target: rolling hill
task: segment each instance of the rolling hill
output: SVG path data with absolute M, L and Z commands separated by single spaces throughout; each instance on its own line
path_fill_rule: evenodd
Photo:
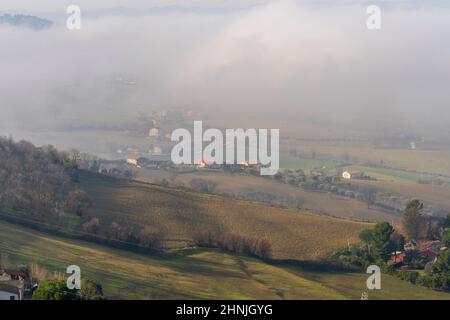
M 7 253 L 14 264 L 36 262 L 49 270 L 64 273 L 67 266 L 74 264 L 81 266 L 82 277 L 93 279 L 102 284 L 106 298 L 112 299 L 290 299 L 359 299 L 364 288 L 367 275 L 358 273 L 338 273 L 307 271 L 296 268 L 271 265 L 252 258 L 227 253 L 217 250 L 179 250 L 163 255 L 142 255 L 106 247 L 82 241 L 68 240 L 0 221 L 0 252 Z M 419 287 L 390 276 L 382 275 L 382 290 L 369 293 L 369 299 L 450 299 L 450 294 Z
M 332 216 L 349 219 L 355 219 L 367 221 L 389 221 L 393 220 L 398 221 L 399 217 L 375 207 L 368 209 L 366 204 L 360 201 L 346 197 L 324 192 L 318 192 L 308 191 L 301 188 L 259 177 L 244 175 L 233 175 L 224 173 L 214 172 L 200 173 L 202 172 L 180 174 L 176 175 L 168 171 L 139 168 L 132 171 L 137 180 L 149 182 L 157 182 L 165 179 L 170 181 L 175 184 L 180 184 L 189 186 L 192 180 L 200 178 L 205 181 L 216 183 L 215 194 L 228 195 L 236 197 L 243 196 L 248 196 L 257 193 L 270 195 L 271 198 L 286 199 L 292 199 L 303 208 L 307 208 L 315 212 L 323 213 Z
M 68 240 L 8 224 L 0 221 L 0 252 L 6 252 L 13 261 L 24 263 L 33 261 L 51 270 L 65 272 L 66 266 L 74 264 L 79 265 L 82 271 L 82 277 L 94 279 L 103 285 L 105 294 L 108 298 L 147 299 L 272 299 L 284 298 L 289 299 L 325 298 L 334 299 L 344 298 L 344 296 L 319 284 L 295 275 L 278 267 L 271 266 L 251 258 L 233 255 L 215 250 L 191 250 L 170 254 L 163 257 L 142 255 L 95 245 L 88 242 Z
M 83 171 L 80 174 L 80 187 L 87 192 L 95 205 L 86 212 L 85 219 L 96 217 L 104 224 L 115 222 L 123 224 L 135 223 L 165 230 L 165 238 L 177 240 L 190 240 L 196 232 L 219 229 L 236 234 L 268 240 L 272 246 L 274 259 L 291 259 L 312 260 L 322 258 L 339 248 L 358 241 L 358 235 L 361 230 L 372 227 L 370 223 L 346 220 L 318 214 L 303 210 L 274 207 L 255 202 L 235 200 L 231 198 L 177 189 L 172 189 L 141 182 L 115 178 Z

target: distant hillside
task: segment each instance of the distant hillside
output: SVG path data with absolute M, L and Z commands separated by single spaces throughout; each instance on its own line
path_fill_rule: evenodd
M 38 148 L 25 141 L 15 142 L 11 139 L 0 138 L 0 254 L 6 253 L 15 264 L 36 262 L 52 271 L 63 272 L 67 266 L 74 263 L 80 266 L 86 276 L 102 284 L 108 298 L 151 299 L 172 299 L 176 298 L 203 299 L 359 299 L 366 286 L 366 273 L 344 273 L 327 269 L 329 265 L 319 261 L 283 261 L 288 260 L 320 260 L 335 250 L 357 241 L 361 230 L 370 228 L 373 224 L 336 218 L 301 210 L 275 207 L 256 202 L 242 201 L 226 197 L 166 187 L 79 170 L 78 166 L 79 154 L 60 152 L 51 147 Z M 252 239 L 263 239 L 272 245 L 274 259 L 260 260 L 215 249 L 204 249 L 192 246 L 192 241 L 198 232 L 222 232 Z M 386 289 L 372 295 L 371 299 L 403 298 L 408 299 L 448 299 L 450 295 L 414 286 L 404 281 L 383 274 Z M 167 250 L 154 252 L 162 237 Z M 89 196 L 90 206 L 80 196 L 83 192 Z M 107 244 L 103 246 L 92 242 Z
M 189 245 L 203 233 L 211 233 L 221 238 L 233 236 L 250 238 L 252 242 L 269 242 L 273 258 L 309 260 L 323 258 L 337 249 L 359 241 L 358 235 L 361 230 L 370 228 L 373 224 L 330 217 L 303 210 L 276 207 L 254 202 L 203 193 L 171 188 L 78 170 L 77 154 L 70 155 L 50 147 L 38 148 L 25 141 L 16 143 L 10 139 L 0 139 L 0 219 L 60 235 L 65 235 L 111 245 L 117 247 L 137 250 Z
M 29 28 L 35 30 L 41 30 L 50 28 L 53 24 L 53 22 L 49 20 L 40 18 L 35 16 L 19 14 L 15 15 L 6 14 L 1 16 L 0 17 L 0 24 L 7 24 L 19 27 L 24 27 Z

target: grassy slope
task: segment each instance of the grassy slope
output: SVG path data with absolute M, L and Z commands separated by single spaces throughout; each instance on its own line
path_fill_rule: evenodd
M 119 180 L 89 173 L 83 173 L 81 187 L 89 193 L 95 204 L 87 216 L 97 217 L 105 223 L 131 221 L 168 229 L 166 237 L 173 239 L 190 239 L 195 231 L 214 230 L 219 227 L 231 232 L 252 237 L 265 238 L 271 242 L 275 258 L 308 259 L 317 259 L 323 257 L 333 251 L 350 243 L 358 241 L 358 234 L 362 229 L 370 228 L 372 224 L 334 218 L 327 216 L 314 214 L 306 211 L 273 207 L 254 202 L 233 200 L 219 196 L 165 188 L 159 186 L 133 181 Z
M 108 298 L 143 299 L 173 299 L 177 298 L 196 299 L 359 299 L 364 288 L 367 275 L 361 274 L 308 272 L 296 269 L 287 269 L 266 264 L 257 260 L 213 250 L 196 250 L 173 253 L 163 257 L 140 255 L 80 241 L 69 240 L 52 236 L 6 223 L 0 221 L 0 252 L 7 252 L 12 261 L 16 263 L 37 262 L 50 270 L 64 272 L 66 267 L 71 264 L 80 265 L 82 272 L 82 276 L 93 279 L 101 283 Z M 369 299 L 450 299 L 450 294 L 438 292 L 419 287 L 383 274 L 382 281 L 382 290 L 369 292 Z
M 369 293 L 369 300 L 387 299 L 406 300 L 415 300 L 413 299 L 424 300 L 430 299 L 437 300 L 441 299 L 450 300 L 450 294 L 433 290 L 423 287 L 414 285 L 390 275 L 382 274 L 381 279 L 381 290 L 368 290 L 366 287 L 367 274 L 359 273 L 333 273 L 309 272 L 293 270 L 293 272 L 308 279 L 315 281 L 329 288 L 333 288 L 343 294 L 349 299 L 360 299 L 363 292 Z
M 83 276 L 94 279 L 103 285 L 105 293 L 109 298 L 158 299 L 172 299 L 176 298 L 199 299 L 337 299 L 345 298 L 335 290 L 277 267 L 266 264 L 254 259 L 233 255 L 215 250 L 194 250 L 171 254 L 163 257 L 140 255 L 83 242 L 64 239 L 0 222 L 0 252 L 6 252 L 14 262 L 28 263 L 34 261 L 52 270 L 63 272 L 68 265 L 75 264 L 80 266 Z

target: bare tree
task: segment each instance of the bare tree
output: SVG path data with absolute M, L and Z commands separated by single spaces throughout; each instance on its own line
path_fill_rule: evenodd
M 92 201 L 88 195 L 87 194 L 87 193 L 81 190 L 75 190 L 70 193 L 68 198 L 67 201 L 67 207 L 68 211 L 75 213 L 80 216 L 82 216 L 85 211 L 89 209 L 92 205 Z

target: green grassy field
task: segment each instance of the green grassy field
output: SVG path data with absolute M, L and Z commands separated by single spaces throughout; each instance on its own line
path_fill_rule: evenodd
M 82 277 L 90 278 L 102 284 L 106 297 L 110 299 L 286 299 L 359 299 L 365 285 L 366 275 L 354 273 L 321 273 L 270 265 L 255 259 L 222 252 L 218 250 L 205 250 L 197 249 L 176 251 L 160 256 L 141 255 L 80 241 L 76 241 L 52 236 L 6 223 L 0 221 L 0 253 L 7 253 L 11 261 L 17 264 L 36 262 L 51 271 L 63 273 L 68 265 L 78 264 L 82 271 Z M 369 299 L 450 299 L 450 294 L 438 292 L 414 286 L 404 281 L 387 276 L 382 277 L 382 290 L 369 294 Z
M 104 291 L 108 298 L 147 299 L 261 299 L 337 299 L 345 297 L 334 290 L 277 267 L 272 266 L 251 258 L 229 254 L 216 250 L 191 250 L 179 251 L 162 256 L 152 256 L 135 254 L 80 241 L 76 241 L 55 237 L 42 233 L 0 222 L 0 252 L 5 253 L 16 263 L 36 262 L 52 271 L 64 272 L 66 267 L 73 264 L 79 265 L 82 271 L 82 276 L 93 279 L 103 285 Z
M 364 166 L 350 166 L 348 167 L 343 167 L 343 169 L 351 169 L 358 170 L 365 173 L 365 174 L 375 178 L 379 180 L 395 181 L 404 182 L 415 182 L 419 180 L 424 176 L 418 173 L 401 170 L 395 169 L 383 168 Z
M 401 169 L 381 168 L 369 166 L 357 165 L 351 165 L 353 166 L 341 167 L 343 169 L 354 169 L 362 171 L 366 174 L 381 180 L 396 181 L 417 181 L 423 178 L 425 176 L 419 173 Z M 286 156 L 281 159 L 279 167 L 291 169 L 301 169 L 306 171 L 314 169 L 318 169 L 324 171 L 328 174 L 333 175 L 336 173 L 336 169 L 339 165 L 338 161 L 315 159 L 302 159 Z
M 315 169 L 335 172 L 335 168 L 339 165 L 339 161 L 330 160 L 314 159 L 298 158 L 286 155 L 282 155 L 280 161 L 280 168 L 287 169 L 301 169 L 307 172 L 307 171 Z
M 377 163 L 382 160 L 385 166 L 402 170 L 421 172 L 433 174 L 439 174 L 450 175 L 450 151 L 446 150 L 422 150 L 379 148 L 375 148 L 371 146 L 354 146 L 350 144 L 344 145 L 332 145 L 316 143 L 298 143 L 296 148 L 304 153 L 310 154 L 315 153 L 319 159 L 332 159 L 341 158 L 345 154 L 351 158 L 356 159 L 358 163 L 363 163 L 369 161 Z
M 314 272 L 299 270 L 293 270 L 293 272 L 310 280 L 315 281 L 329 288 L 333 288 L 343 294 L 347 299 L 360 299 L 364 292 L 368 294 L 369 300 L 391 299 L 398 300 L 450 300 L 450 294 L 415 285 L 390 275 L 386 274 L 381 275 L 381 290 L 367 290 L 366 285 L 367 275 L 362 273 L 344 273 Z

